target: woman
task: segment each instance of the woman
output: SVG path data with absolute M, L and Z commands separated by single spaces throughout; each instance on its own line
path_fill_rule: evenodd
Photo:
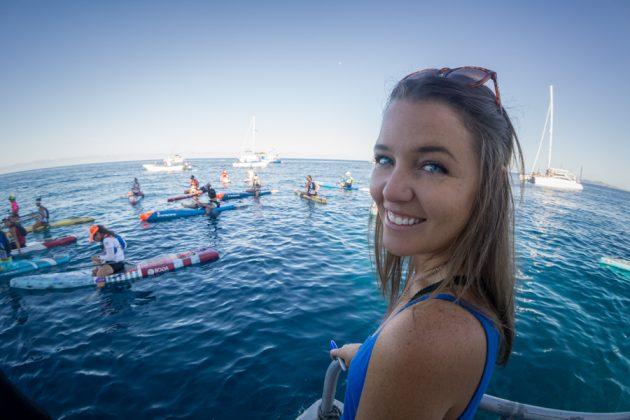
M 49 212 L 46 207 L 42 205 L 42 201 L 41 197 L 37 197 L 35 203 L 37 207 L 36 221 L 32 226 L 32 231 L 34 231 L 38 228 L 44 228 L 49 226 Z
M 306 179 L 305 188 L 306 192 L 305 190 L 306 195 L 310 196 L 314 196 L 318 195 L 318 192 L 320 188 L 319 184 L 318 184 L 314 181 L 313 180 L 311 175 L 307 175 Z
M 19 217 L 15 214 L 11 214 L 9 217 L 4 219 L 3 221 L 8 231 L 11 235 L 12 239 L 10 244 L 11 248 L 18 251 L 18 253 L 21 253 L 21 249 L 26 246 L 26 237 L 28 233 L 26 229 L 22 225 Z
M 369 190 L 378 208 L 374 234 L 375 259 L 381 289 L 390 302 L 381 327 L 362 344 L 349 344 L 331 351 L 331 358 L 342 358 L 349 367 L 343 418 L 390 418 L 438 419 L 473 418 L 496 363 L 505 365 L 511 351 L 514 334 L 514 290 L 513 203 L 509 179 L 510 164 L 514 156 L 521 172 L 523 166 L 521 150 L 511 122 L 501 105 L 495 72 L 477 67 L 463 67 L 454 69 L 431 69 L 414 73 L 401 80 L 392 91 L 375 147 L 375 165 Z M 483 84 L 490 80 L 494 81 L 495 94 Z
M 105 277 L 109 275 L 124 271 L 125 267 L 124 263 L 125 257 L 124 251 L 126 247 L 126 242 L 112 231 L 101 225 L 94 225 L 89 228 L 90 236 L 90 242 L 94 241 L 101 242 L 103 253 L 99 255 L 92 256 L 92 261 L 96 266 L 93 270 L 93 276 L 100 278 Z

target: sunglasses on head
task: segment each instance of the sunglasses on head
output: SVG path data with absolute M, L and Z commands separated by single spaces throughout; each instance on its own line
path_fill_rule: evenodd
M 500 94 L 497 81 L 497 72 L 485 68 L 473 66 L 464 66 L 451 69 L 446 67 L 439 69 L 425 69 L 414 72 L 404 77 L 402 80 L 412 79 L 411 80 L 429 76 L 457 79 L 465 78 L 470 82 L 469 86 L 474 87 L 478 87 L 483 85 L 490 80 L 494 81 L 495 97 L 495 101 L 499 110 L 501 111 L 501 105 Z

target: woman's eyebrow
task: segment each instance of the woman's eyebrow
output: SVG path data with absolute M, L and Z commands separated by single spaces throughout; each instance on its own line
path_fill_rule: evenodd
M 419 154 L 438 153 L 442 153 L 447 155 L 451 158 L 456 162 L 457 162 L 457 160 L 453 154 L 446 148 L 442 146 L 434 146 L 428 145 L 430 146 L 422 146 L 414 150 Z
M 419 154 L 440 153 L 446 154 L 456 162 L 458 161 L 453 154 L 446 148 L 442 146 L 429 145 L 427 146 L 420 146 L 413 151 Z M 374 147 L 374 151 L 390 151 L 390 148 L 384 145 L 376 144 Z

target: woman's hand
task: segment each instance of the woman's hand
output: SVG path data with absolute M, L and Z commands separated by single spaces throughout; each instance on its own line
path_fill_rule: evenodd
M 91 257 L 92 262 L 97 265 L 100 265 L 101 263 L 100 258 L 99 260 L 98 256 L 95 255 Z
M 331 359 L 335 360 L 336 358 L 340 358 L 344 360 L 346 368 L 349 368 L 350 364 L 361 344 L 359 343 L 353 343 L 349 344 L 344 344 L 341 348 L 335 349 L 330 350 L 330 355 Z

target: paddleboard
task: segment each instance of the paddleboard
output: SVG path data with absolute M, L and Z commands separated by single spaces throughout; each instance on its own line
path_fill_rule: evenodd
M 95 219 L 91 217 L 80 217 L 82 218 L 77 218 L 63 219 L 52 222 L 50 222 L 48 226 L 41 226 L 35 229 L 37 231 L 43 230 L 54 227 L 59 227 L 87 223 L 93 222 Z M 25 228 L 29 232 L 33 231 L 32 225 Z
M 196 216 L 201 215 L 205 215 L 205 208 L 189 209 L 185 208 L 183 209 L 172 209 L 152 211 L 146 212 L 140 215 L 140 219 L 146 222 L 156 222 L 175 219 L 176 218 Z M 212 209 L 211 213 L 216 215 L 224 211 L 233 210 L 244 206 L 239 206 L 232 204 L 228 204 Z
M 626 271 L 630 272 L 630 261 L 616 258 L 608 257 L 603 257 L 599 260 L 600 264 Z
M 307 195 L 304 191 L 298 190 L 294 190 L 295 194 L 300 196 L 301 198 L 320 203 L 325 204 L 327 203 L 327 199 L 318 195 Z
M 12 250 L 12 253 L 14 256 L 19 255 L 23 255 L 52 248 L 59 246 L 67 245 L 78 240 L 75 236 L 68 236 L 45 241 L 43 242 L 31 242 L 24 247 L 19 250 Z
M 228 192 L 216 195 L 222 201 L 224 201 L 249 197 L 253 197 L 257 194 L 254 192 L 244 191 L 246 192 Z M 261 190 L 258 194 L 259 196 L 272 194 L 271 193 L 275 191 L 269 190 Z
M 193 194 L 189 194 L 167 198 L 167 202 L 170 202 L 182 200 L 196 196 L 203 194 L 202 192 L 200 192 Z
M 0 278 L 3 278 L 20 275 L 24 273 L 30 272 L 47 268 L 69 262 L 70 260 L 69 254 L 50 258 L 41 258 L 14 260 L 12 262 L 11 269 L 4 271 L 0 271 Z
M 30 289 L 65 289 L 92 286 L 98 284 L 114 284 L 153 276 L 185 267 L 214 261 L 219 258 L 218 252 L 211 248 L 202 249 L 175 254 L 164 255 L 140 262 L 138 265 L 124 272 L 111 275 L 100 279 L 92 276 L 92 270 L 89 269 L 63 273 L 53 273 L 27 276 L 11 279 L 10 286 L 15 288 Z
M 318 184 L 320 187 L 325 188 L 341 189 L 346 190 L 352 190 L 369 191 L 369 188 L 365 187 L 353 187 L 355 186 L 349 187 L 345 187 L 338 184 Z

